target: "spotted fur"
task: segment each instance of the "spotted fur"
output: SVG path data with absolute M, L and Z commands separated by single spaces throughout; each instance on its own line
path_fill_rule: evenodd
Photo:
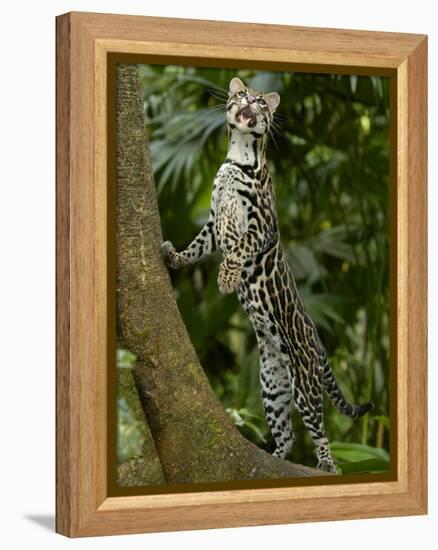
M 227 157 L 215 177 L 208 222 L 186 250 L 178 253 L 169 241 L 163 243 L 161 248 L 166 264 L 175 269 L 192 263 L 213 252 L 219 247 L 224 257 L 219 269 L 218 286 L 222 293 L 237 292 L 240 303 L 248 314 L 256 333 L 260 356 L 260 381 L 265 414 L 276 444 L 274 455 L 284 459 L 291 453 L 294 441 L 291 417 L 292 404 L 298 410 L 315 444 L 319 470 L 336 472 L 323 422 L 323 387 L 336 408 L 351 418 L 357 418 L 374 408 L 370 402 L 355 406 L 348 403 L 336 382 L 314 324 L 306 312 L 290 268 L 286 261 L 280 239 L 273 187 L 266 160 L 267 138 L 280 97 L 275 93 L 265 94 L 249 89 L 238 79 L 231 80 L 227 108 L 228 136 L 229 144 Z

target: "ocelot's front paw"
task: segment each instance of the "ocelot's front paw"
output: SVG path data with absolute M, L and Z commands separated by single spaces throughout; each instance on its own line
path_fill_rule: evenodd
M 160 250 L 164 261 L 169 267 L 174 269 L 178 268 L 180 263 L 179 256 L 175 249 L 173 245 L 170 241 L 166 241 L 161 244 Z
M 218 286 L 221 293 L 226 294 L 231 293 L 236 290 L 240 283 L 241 273 L 241 265 L 231 261 L 225 259 L 220 266 L 218 277 Z

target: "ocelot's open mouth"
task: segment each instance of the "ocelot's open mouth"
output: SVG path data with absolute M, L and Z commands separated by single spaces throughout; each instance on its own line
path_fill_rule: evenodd
M 257 122 L 256 117 L 252 110 L 250 106 L 249 105 L 238 111 L 235 117 L 236 121 L 245 124 L 249 127 L 253 127 L 255 126 Z

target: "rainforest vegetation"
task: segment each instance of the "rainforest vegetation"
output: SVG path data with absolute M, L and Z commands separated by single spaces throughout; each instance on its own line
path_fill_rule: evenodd
M 213 177 L 226 155 L 227 143 L 224 108 L 229 81 L 236 75 L 252 88 L 267 92 L 276 91 L 282 96 L 268 148 L 268 157 L 276 195 L 281 238 L 306 308 L 316 325 L 337 379 L 346 396 L 355 403 L 373 400 L 376 410 L 356 421 L 344 417 L 326 400 L 324 409 L 326 429 L 340 473 L 375 472 L 387 470 L 389 466 L 389 159 L 389 82 L 381 77 L 166 66 L 140 65 L 138 69 L 143 103 L 144 122 L 147 133 L 163 238 L 173 242 L 177 250 L 185 249 L 207 219 Z M 264 417 L 260 394 L 257 344 L 253 330 L 235 295 L 223 296 L 217 291 L 217 274 L 221 254 L 215 254 L 195 265 L 170 273 L 174 296 L 191 341 L 212 389 L 231 422 L 244 437 L 262 449 L 272 453 L 275 445 Z M 141 455 L 145 442 L 145 423 L 132 396 L 134 386 L 119 375 L 117 424 L 118 461 L 121 466 Z M 315 467 L 314 446 L 297 413 L 292 412 L 296 439 L 291 462 Z M 117 352 L 118 373 L 134 368 L 137 355 L 122 337 Z

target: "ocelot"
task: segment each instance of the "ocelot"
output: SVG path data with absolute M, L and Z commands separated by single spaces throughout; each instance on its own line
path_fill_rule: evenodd
M 357 418 L 372 410 L 373 404 L 369 402 L 356 406 L 347 402 L 334 377 L 325 351 L 313 322 L 306 312 L 290 268 L 286 261 L 280 239 L 274 191 L 266 160 L 267 141 L 274 114 L 280 102 L 280 96 L 274 92 L 265 94 L 248 88 L 236 77 L 230 83 L 226 112 L 228 127 L 228 153 L 214 180 L 209 218 L 202 230 L 184 251 L 177 252 L 169 240 L 160 246 L 166 264 L 175 269 L 195 262 L 219 248 L 225 256 L 219 268 L 218 285 L 222 294 L 236 291 L 240 302 L 250 318 L 256 334 L 260 357 L 260 376 L 262 396 L 266 418 L 276 445 L 274 455 L 283 459 L 290 455 L 294 441 L 291 417 L 292 403 L 297 408 L 315 444 L 319 470 L 336 472 L 323 422 L 323 388 L 337 410 L 352 418 Z

